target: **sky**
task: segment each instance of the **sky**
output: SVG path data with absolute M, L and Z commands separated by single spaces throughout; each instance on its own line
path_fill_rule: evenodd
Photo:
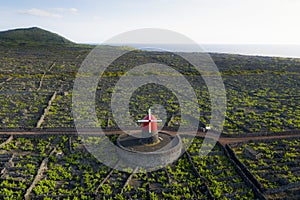
M 300 0 L 153 0 L 149 1 L 135 0 L 12 0 L 6 1 L 2 0 L 0 7 L 0 30 L 29 27 L 39 27 L 59 34 L 75 42 L 82 43 L 101 43 L 110 38 L 121 33 L 132 30 L 142 28 L 158 28 L 171 30 L 185 35 L 200 44 L 295 44 L 300 45 Z

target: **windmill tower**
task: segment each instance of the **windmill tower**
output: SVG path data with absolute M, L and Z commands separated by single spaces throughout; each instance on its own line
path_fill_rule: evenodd
M 138 123 L 142 123 L 142 129 L 141 131 L 142 137 L 135 137 L 135 135 L 121 134 L 117 139 L 117 144 L 119 148 L 117 150 L 118 153 L 123 162 L 130 168 L 134 169 L 136 167 L 142 168 L 148 170 L 155 170 L 167 165 L 168 164 L 173 162 L 178 159 L 182 152 L 182 143 L 181 138 L 178 134 L 174 135 L 167 132 L 162 131 L 158 131 L 158 122 L 162 122 L 162 120 L 158 120 L 155 116 L 151 114 L 150 108 L 147 115 L 142 119 L 137 121 Z M 137 136 L 141 136 L 138 132 Z
M 162 120 L 158 120 L 155 116 L 151 114 L 151 109 L 148 110 L 148 115 L 143 118 L 142 120 L 138 120 L 137 122 L 142 123 L 142 138 L 143 136 L 142 142 L 145 144 L 155 144 L 159 143 L 158 128 L 157 122 L 162 122 Z

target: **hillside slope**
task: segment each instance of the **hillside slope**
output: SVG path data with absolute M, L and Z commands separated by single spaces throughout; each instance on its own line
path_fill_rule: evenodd
M 37 27 L 34 27 L 30 28 L 24 28 L 5 31 L 0 32 L 0 45 L 18 45 L 22 46 L 33 45 L 69 45 L 76 44 L 69 40 L 57 34 L 42 29 Z

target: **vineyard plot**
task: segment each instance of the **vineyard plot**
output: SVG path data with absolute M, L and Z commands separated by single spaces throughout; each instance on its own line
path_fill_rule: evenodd
M 36 125 L 38 120 L 43 113 L 51 96 L 51 93 L 37 93 L 33 92 L 31 93 L 22 93 L 4 94 L 0 94 L 0 101 L 1 105 L 0 110 L 0 128 L 34 128 Z
M 195 138 L 192 143 L 187 152 L 197 170 L 204 178 L 208 180 L 208 186 L 212 193 L 215 198 L 228 199 L 238 199 L 243 197 L 247 197 L 247 199 L 254 199 L 254 194 L 252 190 L 237 172 L 233 163 L 228 159 L 220 145 L 216 145 L 210 153 L 206 156 L 202 158 L 199 156 L 201 144 L 204 140 L 200 138 Z
M 202 159 L 199 159 L 198 151 L 203 140 L 200 138 L 195 138 L 188 151 L 181 156 L 176 162 L 156 171 L 150 172 L 146 172 L 138 168 L 133 171 L 129 169 L 127 172 L 109 168 L 98 160 L 91 154 L 86 149 L 82 142 L 82 138 L 72 135 L 57 135 L 33 136 L 16 136 L 8 143 L 1 148 L 0 164 L 1 169 L 1 185 L 0 196 L 15 199 L 22 199 L 25 197 L 37 199 L 77 198 L 82 199 L 107 199 L 111 198 L 116 199 L 196 199 L 209 199 L 213 198 L 220 199 L 254 199 L 255 196 L 252 190 L 243 180 L 235 170 L 234 166 L 226 156 L 220 146 L 216 146 L 211 154 Z M 95 144 L 99 142 L 94 136 L 90 136 L 85 139 Z M 116 136 L 109 137 L 113 143 L 116 139 Z
M 299 59 L 275 58 L 218 54 L 210 54 L 219 69 L 226 89 L 227 97 L 227 111 L 223 134 L 230 135 L 256 133 L 279 133 L 285 131 L 297 131 L 300 126 L 300 107 L 299 103 L 300 83 L 300 64 Z M 74 127 L 72 112 L 72 92 L 74 80 L 82 62 L 92 47 L 68 47 L 62 48 L 56 47 L 41 49 L 28 48 L 20 49 L 16 48 L 0 50 L 0 58 L 1 64 L 0 75 L 1 115 L 0 128 L 33 128 L 47 104 L 48 96 L 57 91 L 57 98 L 51 107 L 49 115 L 45 117 L 45 121 L 41 127 L 48 128 Z M 184 76 L 194 89 L 197 97 L 199 107 L 190 110 L 198 109 L 200 113 L 199 122 L 201 126 L 210 125 L 211 109 L 210 94 L 201 74 L 186 61 L 172 53 L 164 52 L 131 51 L 131 52 L 117 59 L 107 68 L 98 84 L 95 101 L 89 103 L 95 104 L 99 125 L 104 128 L 118 129 L 110 108 L 111 102 L 111 95 L 114 91 L 114 87 L 118 80 L 129 70 L 136 66 L 148 63 L 157 63 L 170 66 Z M 138 119 L 154 104 L 162 105 L 167 112 L 166 123 L 162 126 L 175 130 L 180 123 L 186 123 L 180 121 L 180 112 L 178 100 L 160 86 L 145 85 L 133 94 L 130 104 L 130 114 L 134 119 Z M 80 126 L 86 127 L 84 118 Z M 185 92 L 180 90 L 179 95 L 184 96 Z M 82 113 L 89 113 L 85 109 Z M 102 47 L 109 49 L 113 47 Z
M 300 165 L 299 161 L 300 155 L 300 139 L 282 139 L 280 140 L 271 140 L 255 142 L 245 143 L 232 144 L 231 147 L 234 151 L 237 157 L 242 163 L 253 175 L 258 182 L 261 189 L 265 195 L 268 199 L 287 198 L 292 198 L 299 197 L 300 177 Z
M 42 162 L 47 156 L 51 150 L 50 142 L 51 144 L 51 139 L 40 139 L 30 138 L 16 137 L 5 145 L 1 147 L 0 152 L 0 163 L 1 173 L 0 194 L 1 198 L 19 199 L 23 199 L 27 189 L 29 188 L 33 181 Z

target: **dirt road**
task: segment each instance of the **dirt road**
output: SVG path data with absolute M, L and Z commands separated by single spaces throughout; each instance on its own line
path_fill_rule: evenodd
M 218 141 L 223 145 L 229 144 L 231 143 L 244 142 L 252 140 L 257 140 L 276 139 L 289 138 L 296 137 L 300 137 L 300 134 L 289 134 L 291 135 L 284 134 L 280 134 L 279 132 L 279 134 L 267 136 L 263 136 L 235 137 L 222 137 L 218 138 Z M 38 131 L 0 131 L 0 135 L 36 135 L 57 134 L 78 134 L 76 130 L 69 130 L 71 129 L 66 130 L 62 129 L 63 130 L 50 130 L 46 131 L 42 130 Z M 107 134 L 121 134 L 124 132 L 122 131 L 108 131 L 104 133 Z M 84 133 L 89 134 L 101 134 L 101 132 L 97 131 L 90 131 L 86 130 L 88 131 L 84 131 Z M 197 136 L 205 137 L 207 133 L 199 132 L 198 132 Z M 163 131 L 174 135 L 177 132 L 169 131 Z M 137 133 L 138 131 L 139 130 L 135 130 L 129 132 L 133 133 Z M 193 133 L 186 132 L 186 134 L 191 134 Z

